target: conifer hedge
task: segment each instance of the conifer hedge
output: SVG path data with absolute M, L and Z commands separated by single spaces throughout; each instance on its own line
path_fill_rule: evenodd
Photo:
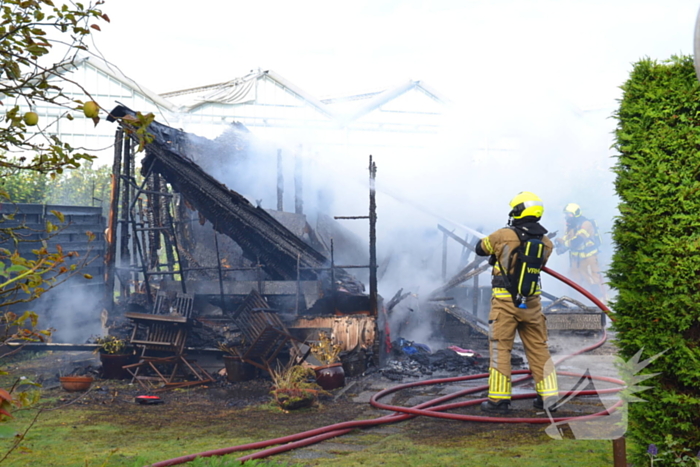
M 648 465 L 647 446 L 653 443 L 660 454 L 672 452 L 686 459 L 676 464 L 668 454 L 668 465 L 695 465 L 700 447 L 700 84 L 695 74 L 692 57 L 674 57 L 662 63 L 647 59 L 635 63 L 628 81 L 622 86 L 623 96 L 617 111 L 616 148 L 619 154 L 614 170 L 616 174 L 615 189 L 621 200 L 612 233 L 616 248 L 608 274 L 610 285 L 619 292 L 612 305 L 616 320 L 614 324 L 621 357 L 629 360 L 638 350 L 643 349 L 642 359 L 666 351 L 641 373 L 661 373 L 641 384 L 652 387 L 639 395 L 648 401 L 630 404 L 627 435 L 635 441 L 628 457 L 638 465 Z

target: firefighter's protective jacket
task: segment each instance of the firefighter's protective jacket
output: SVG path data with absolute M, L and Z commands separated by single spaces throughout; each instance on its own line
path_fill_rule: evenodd
M 502 300 L 512 301 L 511 293 L 506 289 L 507 284 L 501 268 L 512 273 L 515 260 L 513 253 L 521 244 L 520 237 L 513 228 L 521 229 L 533 235 L 542 235 L 542 241 L 545 246 L 545 265 L 552 252 L 553 245 L 550 239 L 546 236 L 547 230 L 537 222 L 530 222 L 519 225 L 500 229 L 481 239 L 475 249 L 478 256 L 492 256 L 492 291 L 493 297 Z M 526 300 L 539 300 L 540 291 L 539 287 L 534 295 Z
M 584 259 L 598 254 L 597 230 L 593 222 L 585 217 L 580 217 L 575 219 L 571 224 L 567 224 L 567 231 L 562 240 L 565 246 L 569 248 L 570 256 L 572 260 Z

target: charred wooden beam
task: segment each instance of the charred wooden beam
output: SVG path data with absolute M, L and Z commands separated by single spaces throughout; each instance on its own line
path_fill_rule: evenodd
M 156 143 L 152 143 L 147 146 L 144 167 L 152 166 L 153 170 L 161 175 L 173 186 L 174 190 L 182 194 L 194 208 L 213 224 L 215 230 L 230 237 L 240 245 L 245 255 L 252 260 L 260 260 L 268 274 L 277 280 L 296 280 L 296 259 L 299 255 L 302 268 L 315 268 L 324 266 L 327 262 L 326 258 L 293 234 L 263 209 L 252 205 L 246 198 L 222 185 L 195 164 L 167 148 Z M 303 270 L 302 279 L 310 279 L 316 276 L 313 271 Z
M 387 302 L 386 309 L 387 313 L 391 312 L 395 306 L 399 304 L 402 300 L 412 294 L 409 292 L 403 293 L 403 287 Z
M 285 227 L 262 208 L 254 206 L 243 196 L 222 184 L 186 156 L 192 150 L 193 141 L 198 137 L 153 121 L 147 129 L 154 139 L 146 145 L 146 155 L 142 163 L 142 173 L 159 173 L 185 200 L 187 205 L 198 211 L 201 216 L 212 223 L 215 230 L 231 238 L 240 246 L 245 257 L 261 265 L 271 280 L 296 280 L 298 269 L 301 280 L 318 280 L 322 275 L 322 270 L 330 265 L 328 259 Z M 128 115 L 136 115 L 133 111 L 123 106 L 117 106 L 110 114 L 109 121 Z M 345 271 L 338 268 L 335 272 L 337 279 L 347 283 L 357 282 Z M 216 150 L 212 145 L 208 150 Z M 121 121 L 122 125 L 129 125 Z
M 432 292 L 428 297 L 436 297 L 476 276 L 487 270 L 491 267 L 488 263 L 478 266 L 485 261 L 486 261 L 487 257 L 478 257 L 454 276 L 445 284 Z
M 463 246 L 473 252 L 475 251 L 475 246 L 467 242 L 456 235 L 452 232 L 448 230 L 444 227 L 442 225 L 438 224 L 438 229 L 446 236 L 448 236 Z

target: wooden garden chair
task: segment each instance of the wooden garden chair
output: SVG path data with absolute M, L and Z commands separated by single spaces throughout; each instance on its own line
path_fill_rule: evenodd
M 253 289 L 235 312 L 233 318 L 244 337 L 244 345 L 242 360 L 264 370 L 269 372 L 272 363 L 288 343 L 291 345 L 293 356 L 303 360 L 309 352 L 303 354 L 296 338 L 292 336 L 275 311 L 271 309 L 265 299 L 260 295 L 258 291 Z
M 139 363 L 123 366 L 132 376 L 132 382 L 136 381 L 145 389 L 158 390 L 209 383 L 214 380 L 196 361 L 187 358 L 184 351 L 188 333 L 192 324 L 193 296 L 189 294 L 178 293 L 173 300 L 168 300 L 167 295 L 159 291 L 154 306 L 153 313 L 126 312 L 125 316 L 132 321 L 134 325 L 129 342 L 135 347 L 141 349 Z M 191 376 L 194 380 L 177 382 L 176 378 L 181 374 L 183 378 Z

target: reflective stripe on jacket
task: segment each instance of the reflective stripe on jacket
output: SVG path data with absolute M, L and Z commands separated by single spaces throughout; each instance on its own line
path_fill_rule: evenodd
M 594 240 L 595 230 L 593 223 L 586 219 L 581 224 L 567 230 L 567 232 L 563 239 L 565 246 L 569 248 L 570 256 L 573 258 L 580 259 L 589 257 L 598 254 L 598 248 Z

